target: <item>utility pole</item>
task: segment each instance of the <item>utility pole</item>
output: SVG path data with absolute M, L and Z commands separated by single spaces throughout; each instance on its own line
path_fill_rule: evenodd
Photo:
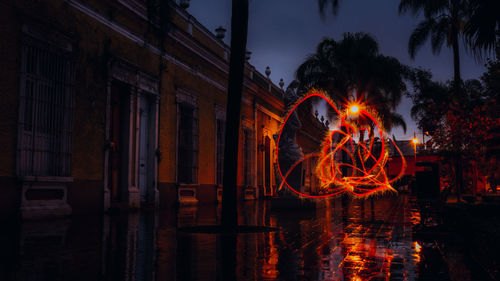
M 245 62 L 248 24 L 248 16 L 249 4 L 248 0 L 233 0 L 232 4 L 230 62 L 228 87 L 226 117 L 226 128 L 225 139 L 223 172 L 223 185 L 222 208 L 221 221 L 222 227 L 228 230 L 236 230 L 237 224 L 237 184 L 238 148 L 240 124 L 241 101 L 243 86 L 243 78 Z

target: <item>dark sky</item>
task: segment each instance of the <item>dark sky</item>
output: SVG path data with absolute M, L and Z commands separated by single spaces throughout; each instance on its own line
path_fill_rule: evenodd
M 317 0 L 250 0 L 249 27 L 247 49 L 253 52 L 250 62 L 259 71 L 263 74 L 266 66 L 270 66 L 272 72 L 270 76 L 273 82 L 277 84 L 280 78 L 284 79 L 286 87 L 294 77 L 294 72 L 307 55 L 313 53 L 318 43 L 325 37 L 330 37 L 339 40 L 344 32 L 367 32 L 377 39 L 382 54 L 398 58 L 401 62 L 413 66 L 431 70 L 436 80 L 445 81 L 452 78 L 453 68 L 451 52 L 445 45 L 438 56 L 433 55 L 429 44 L 421 48 L 414 61 L 408 56 L 407 45 L 409 36 L 420 20 L 409 14 L 399 16 L 398 11 L 399 0 L 340 0 L 340 12 L 335 18 L 329 12 L 323 21 L 319 15 Z M 191 0 L 191 6 L 186 10 L 210 30 L 215 30 L 219 25 L 225 27 L 230 34 L 231 0 Z M 463 79 L 478 78 L 485 70 L 484 63 L 476 61 L 461 48 L 461 67 Z M 404 99 L 397 110 L 404 116 L 408 129 L 405 135 L 401 129 L 396 129 L 392 131 L 397 139 L 409 139 L 417 129 L 410 115 L 411 101 Z M 229 35 L 224 41 L 229 44 Z

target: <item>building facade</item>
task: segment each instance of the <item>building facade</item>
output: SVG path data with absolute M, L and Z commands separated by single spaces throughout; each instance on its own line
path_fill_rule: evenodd
M 297 132 L 297 143 L 301 148 L 306 160 L 301 163 L 301 178 L 300 192 L 309 195 L 320 195 L 320 182 L 316 174 L 316 165 L 319 160 L 319 157 L 315 157 L 307 158 L 309 155 L 317 155 L 321 154 L 322 145 L 329 130 L 328 123 L 322 115 L 319 120 L 317 111 L 313 114 L 313 105 L 307 101 L 303 106 L 298 108 L 297 113 L 302 127 Z
M 180 204 L 201 204 L 217 201 L 221 193 L 226 94 L 230 55 L 228 46 L 183 9 L 172 3 L 162 15 L 153 14 L 146 4 L 150 1 L 132 0 L 98 1 L 90 0 L 47 0 L 43 1 L 0 1 L 1 27 L 5 34 L 1 47 L 3 102 L 0 106 L 0 144 L 4 149 L 0 163 L 0 181 L 3 195 L 0 199 L 0 213 L 4 216 L 34 217 L 104 212 L 112 208 L 124 209 L 146 207 L 162 208 Z M 238 185 L 239 199 L 253 199 L 272 195 L 276 184 L 274 176 L 275 145 L 272 135 L 278 131 L 283 113 L 283 91 L 248 63 L 245 72 L 240 138 Z

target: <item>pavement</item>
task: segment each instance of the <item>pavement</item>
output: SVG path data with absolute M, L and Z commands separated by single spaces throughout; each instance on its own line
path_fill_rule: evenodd
M 0 280 L 219 280 L 223 277 L 240 280 L 484 280 L 495 280 L 475 273 L 478 267 L 470 262 L 470 254 L 448 239 L 448 233 L 436 231 L 433 225 L 442 223 L 436 216 L 436 212 L 422 216 L 421 206 L 412 196 L 402 194 L 365 200 L 338 198 L 327 201 L 324 208 L 313 210 L 288 209 L 284 210 L 271 210 L 269 202 L 264 200 L 239 203 L 238 218 L 240 225 L 255 225 L 276 227 L 278 231 L 251 233 L 242 233 L 235 235 L 182 232 L 178 229 L 187 226 L 220 224 L 220 205 L 204 205 L 174 209 L 158 212 L 144 212 L 125 215 L 85 216 L 59 220 L 19 222 L 8 226 L 0 235 L 0 242 L 4 249 L 0 253 Z

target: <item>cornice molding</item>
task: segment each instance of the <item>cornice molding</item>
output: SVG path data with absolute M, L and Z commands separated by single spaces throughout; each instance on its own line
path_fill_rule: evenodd
M 112 21 L 103 16 L 89 7 L 76 0 L 65 0 L 69 5 L 111 29 L 140 46 L 144 47 L 153 53 L 162 57 L 166 60 L 182 68 L 192 74 L 200 78 L 225 93 L 227 90 L 226 85 L 215 80 L 200 71 L 196 68 L 191 66 L 180 59 L 163 52 L 157 47 L 149 43 L 139 35 L 135 34 L 120 24 Z M 181 44 L 192 52 L 196 54 L 219 70 L 224 74 L 228 75 L 229 69 L 227 62 L 222 58 L 218 57 L 202 47 L 196 40 L 188 36 L 182 31 L 178 29 L 170 32 L 169 36 Z M 244 85 L 255 93 L 254 82 L 245 76 Z M 255 71 L 254 67 L 247 63 L 246 68 L 252 71 Z M 206 28 L 198 28 L 207 34 Z M 178 13 L 188 19 L 188 16 L 182 13 Z M 276 87 L 271 81 L 270 83 L 271 87 Z M 263 89 L 272 94 L 268 89 Z M 124 6 L 131 8 L 128 4 Z M 202 25 L 195 21 L 197 25 Z M 224 50 L 228 49 L 225 46 Z
M 280 117 L 276 114 L 272 112 L 263 106 L 259 104 L 256 104 L 256 109 L 269 116 L 276 120 L 276 121 L 281 122 L 282 122 L 282 118 Z

